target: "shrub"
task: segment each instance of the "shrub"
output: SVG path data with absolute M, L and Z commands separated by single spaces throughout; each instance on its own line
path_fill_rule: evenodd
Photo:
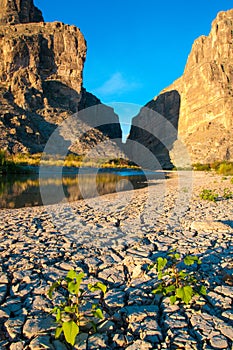
M 204 200 L 208 200 L 211 201 L 216 202 L 217 198 L 218 200 L 219 195 L 212 190 L 208 189 L 203 189 L 199 196 L 200 196 L 200 198 Z
M 220 163 L 216 168 L 217 173 L 218 173 L 222 175 L 233 175 L 233 163 L 223 162 L 225 163 Z
M 228 199 L 232 199 L 233 197 L 233 193 L 227 188 L 225 188 L 224 191 L 223 198 Z
M 202 164 L 198 163 L 193 165 L 193 169 L 197 171 L 210 171 L 211 169 L 210 165 L 208 164 Z

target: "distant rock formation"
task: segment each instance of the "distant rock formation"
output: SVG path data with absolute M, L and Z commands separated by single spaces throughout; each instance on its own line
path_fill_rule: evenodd
M 191 163 L 210 163 L 216 161 L 233 161 L 233 48 L 233 9 L 228 11 L 219 13 L 213 22 L 211 31 L 209 36 L 201 36 L 194 43 L 186 65 L 183 76 L 176 81 L 170 86 L 162 91 L 160 96 L 151 101 L 147 106 L 162 114 L 166 120 L 167 110 L 171 109 L 174 118 L 178 120 L 178 136 L 186 146 L 191 159 Z M 161 155 L 161 147 L 157 140 L 151 141 L 146 141 L 143 134 L 135 134 L 133 125 L 130 136 L 148 146 L 155 154 Z M 177 116 L 178 106 L 178 100 L 175 98 L 173 112 L 170 99 L 162 99 L 160 103 L 161 96 L 165 96 L 174 92 L 175 90 L 180 97 L 180 110 Z M 175 143 L 174 148 L 176 155 L 173 154 L 173 160 L 176 164 L 176 157 L 179 164 L 179 158 L 182 154 L 179 155 L 179 148 Z M 150 121 L 148 118 L 141 124 L 146 123 L 148 129 L 150 129 L 150 123 L 154 124 L 154 120 Z M 166 159 L 167 155 L 165 150 L 164 156 Z
M 172 148 L 174 143 L 177 138 L 177 132 L 180 104 L 180 94 L 175 90 L 159 95 L 156 99 L 151 101 L 143 107 L 138 115 L 133 120 L 129 136 L 126 145 L 126 151 L 130 159 L 146 168 L 156 169 L 161 168 L 168 169 L 173 168 L 173 166 L 170 159 L 169 152 Z M 145 149 L 147 149 L 147 157 L 145 154 Z
M 47 141 L 52 133 L 63 120 L 82 109 L 101 103 L 99 99 L 87 92 L 83 87 L 83 69 L 86 56 L 86 42 L 80 30 L 76 27 L 57 22 L 44 24 L 41 12 L 35 7 L 32 0 L 0 0 L 1 9 L 0 22 L 0 149 L 7 149 L 10 153 L 25 152 L 42 152 Z M 93 138 L 97 135 L 96 141 L 102 138 L 121 138 L 121 130 L 118 118 L 110 107 L 108 110 L 110 123 L 109 128 L 105 127 L 104 131 L 100 128 L 93 132 Z M 74 149 L 79 155 L 88 145 L 88 139 L 82 138 L 83 147 Z M 111 127 L 113 121 L 115 128 Z

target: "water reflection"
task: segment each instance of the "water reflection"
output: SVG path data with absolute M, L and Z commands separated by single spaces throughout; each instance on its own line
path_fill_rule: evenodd
M 65 199 L 71 202 L 85 198 L 91 198 L 97 195 L 102 195 L 119 191 L 124 191 L 134 189 L 142 188 L 147 186 L 147 178 L 157 178 L 159 174 L 148 174 L 145 176 L 143 172 L 127 171 L 100 171 L 96 174 L 91 173 L 79 175 L 75 174 L 69 175 L 65 174 L 62 179 L 58 176 L 49 174 L 39 181 L 38 175 L 24 176 L 20 175 L 7 177 L 0 176 L 0 208 L 17 208 L 43 205 L 40 193 L 40 186 L 43 186 L 43 191 L 47 193 L 49 200 L 46 204 L 53 204 L 61 202 Z M 62 185 L 63 187 L 63 197 L 56 195 L 59 193 L 58 188 Z

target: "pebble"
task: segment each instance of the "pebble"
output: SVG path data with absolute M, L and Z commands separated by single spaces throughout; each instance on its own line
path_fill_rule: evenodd
M 214 337 L 210 339 L 210 344 L 213 348 L 218 349 L 227 349 L 228 347 L 228 343 L 226 339 L 227 338 L 225 338 L 221 336 L 214 336 Z

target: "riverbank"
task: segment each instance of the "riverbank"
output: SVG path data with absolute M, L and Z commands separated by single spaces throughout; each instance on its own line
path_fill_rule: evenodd
M 40 171 L 40 167 L 47 170 L 53 172 L 61 172 L 60 168 L 66 173 L 77 173 L 80 168 L 85 168 L 90 169 L 94 168 L 101 169 L 133 169 L 137 170 L 142 169 L 132 162 L 128 160 L 121 158 L 115 158 L 113 159 L 96 157 L 98 158 L 89 158 L 84 156 L 80 156 L 73 154 L 68 154 L 63 157 L 60 155 L 46 155 L 41 153 L 33 154 L 25 154 L 21 153 L 12 155 L 7 154 L 5 151 L 0 150 L 0 174 L 38 174 Z
M 107 195 L 93 199 L 82 200 L 74 203 L 1 211 L 0 252 L 2 260 L 0 278 L 0 317 L 2 326 L 0 332 L 0 348 L 13 350 L 28 349 L 66 349 L 65 345 L 53 338 L 54 330 L 53 318 L 46 312 L 53 306 L 47 295 L 49 285 L 58 278 L 65 275 L 70 268 L 81 268 L 85 271 L 88 281 L 100 280 L 109 286 L 106 298 L 108 322 L 101 326 L 96 334 L 78 336 L 76 349 L 231 349 L 233 338 L 233 277 L 233 199 L 225 199 L 223 196 L 225 187 L 233 192 L 233 185 L 228 177 L 223 178 L 213 173 L 195 172 L 181 172 L 179 177 L 149 181 L 149 188 Z M 183 254 L 196 254 L 203 260 L 198 271 L 208 290 L 207 295 L 187 306 L 170 305 L 167 299 L 154 296 L 151 292 L 156 282 L 156 276 L 145 267 L 156 261 L 158 256 L 164 256 L 171 247 Z M 220 195 L 215 203 L 199 199 L 199 193 L 204 189 L 213 189 Z

